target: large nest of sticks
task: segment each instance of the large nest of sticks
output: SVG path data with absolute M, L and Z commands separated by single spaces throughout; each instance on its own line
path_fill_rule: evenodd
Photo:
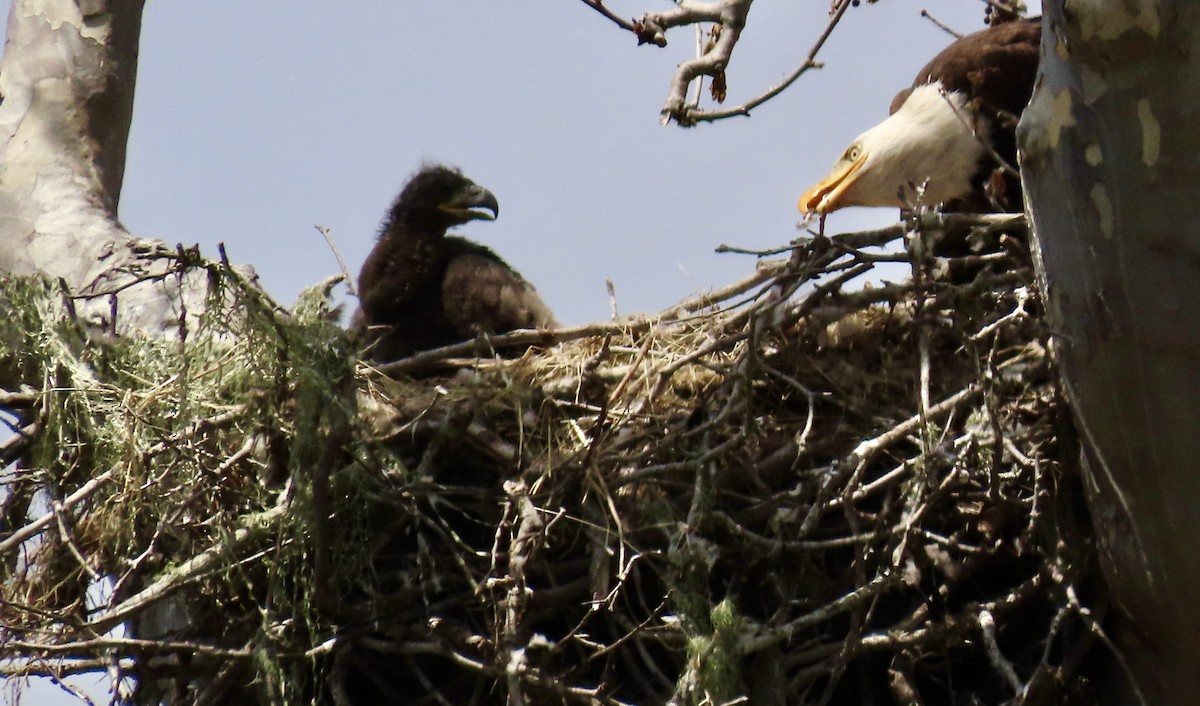
M 804 239 L 761 263 L 753 277 L 658 316 L 546 333 L 522 332 L 420 354 L 376 370 L 355 361 L 353 346 L 329 319 L 325 286 L 285 313 L 223 265 L 194 261 L 211 272 L 212 306 L 185 340 L 89 340 L 62 294 L 38 281 L 7 281 L 2 294 L 16 315 L 0 324 L 7 406 L 21 431 L 3 443 L 5 471 L 2 515 L 4 670 L 11 675 L 110 670 L 115 691 L 136 703 L 502 704 L 1084 704 L 1093 702 L 1087 672 L 1101 618 L 1085 608 L 1097 595 L 1070 417 L 1058 389 L 1036 292 L 1020 246 L 941 259 L 929 242 L 959 221 L 930 216 L 884 231 Z M 1021 239 L 1021 217 L 978 218 L 970 242 Z M 882 262 L 914 262 L 910 279 L 864 287 L 861 278 Z M 493 355 L 492 347 L 532 344 L 520 357 Z M 897 255 L 870 247 L 909 242 Z

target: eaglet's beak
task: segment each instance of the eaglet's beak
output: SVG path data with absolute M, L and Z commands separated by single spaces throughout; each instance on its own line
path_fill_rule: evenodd
M 843 207 L 854 204 L 842 201 L 843 194 L 861 177 L 860 170 L 867 158 L 865 150 L 861 150 L 853 159 L 849 155 L 838 161 L 830 175 L 805 192 L 799 199 L 798 208 L 803 213 L 824 215 Z
M 494 220 L 498 217 L 499 207 L 496 197 L 488 190 L 473 183 L 471 186 L 463 190 L 450 199 L 439 205 L 440 209 L 464 221 L 475 220 Z

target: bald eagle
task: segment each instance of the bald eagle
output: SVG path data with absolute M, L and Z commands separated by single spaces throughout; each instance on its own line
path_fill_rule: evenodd
M 915 200 L 915 188 L 923 186 L 922 203 L 950 212 L 1020 211 L 1022 207 L 1020 183 L 1016 173 L 1015 125 L 1031 96 L 1038 64 L 1041 27 L 1040 18 L 1000 23 L 960 38 L 936 55 L 918 74 L 911 87 L 900 91 L 892 101 L 890 117 L 856 138 L 837 161 L 829 175 L 799 197 L 799 211 L 823 215 L 848 206 L 906 206 Z
M 378 241 L 364 263 L 358 278 L 359 307 L 351 326 L 362 333 L 365 358 L 379 362 L 391 361 L 418 351 L 467 340 L 483 333 L 499 333 L 522 328 L 550 328 L 558 323 L 535 289 L 490 249 L 464 238 L 445 234 L 448 229 L 473 220 L 493 220 L 498 216 L 499 202 L 491 192 L 462 175 L 458 169 L 429 164 L 415 174 L 394 201 L 382 225 Z

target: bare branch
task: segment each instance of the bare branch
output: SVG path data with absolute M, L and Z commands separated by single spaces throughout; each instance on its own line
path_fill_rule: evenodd
M 604 7 L 602 0 L 582 0 L 588 5 L 638 37 L 639 44 L 649 43 L 661 47 L 667 46 L 667 31 L 674 27 L 709 22 L 720 25 L 721 31 L 707 51 L 697 58 L 681 63 L 672 79 L 667 98 L 661 111 L 661 120 L 664 125 L 673 120 L 681 126 L 693 126 L 700 122 L 708 122 L 740 115 L 749 115 L 750 111 L 784 91 L 808 70 L 822 67 L 815 58 L 854 0 L 835 0 L 828 24 L 799 66 L 784 79 L 758 96 L 735 107 L 709 111 L 700 109 L 687 101 L 688 88 L 694 80 L 702 76 L 720 77 L 730 62 L 733 51 L 745 27 L 752 0 L 717 0 L 707 3 L 696 0 L 680 0 L 675 8 L 664 12 L 648 13 L 630 24 Z
M 152 584 L 118 605 L 91 619 L 86 625 L 96 633 L 104 633 L 136 615 L 152 604 L 168 596 L 188 581 L 217 567 L 222 561 L 227 561 L 231 553 L 274 522 L 288 510 L 287 503 L 282 503 L 271 509 L 246 517 L 242 528 L 237 530 L 227 543 L 221 542 L 168 572 Z
M 612 21 L 621 28 L 631 32 L 639 36 L 639 44 L 643 42 L 637 25 L 618 16 L 606 8 L 603 4 L 603 0 L 583 0 L 583 2 L 594 9 L 598 12 Z
M 101 672 L 105 671 L 112 666 L 113 660 L 107 657 L 73 660 L 49 664 L 45 660 L 34 661 L 18 660 L 6 661 L 0 665 L 0 676 L 9 677 L 25 677 L 38 676 L 56 679 L 73 675 Z M 127 667 L 132 667 L 134 663 L 131 659 L 122 664 Z
M 32 537 L 37 535 L 55 522 L 57 512 L 67 511 L 93 494 L 99 487 L 112 478 L 112 471 L 107 471 L 92 479 L 66 498 L 55 510 L 47 513 L 14 532 L 0 543 L 0 554 L 10 551 Z
M 674 27 L 702 22 L 725 23 L 738 15 L 742 19 L 738 29 L 744 24 L 745 17 L 753 0 L 718 0 L 712 3 L 702 3 L 695 0 L 680 0 L 676 7 L 670 11 L 658 13 L 648 13 L 635 23 L 639 30 L 639 40 L 662 47 L 667 46 L 666 31 Z
M 753 0 L 722 0 L 717 4 L 703 4 L 684 0 L 673 11 L 647 14 L 641 21 L 647 28 L 653 29 L 655 39 L 660 38 L 665 46 L 665 30 L 674 26 L 708 21 L 721 24 L 723 29 L 713 47 L 703 56 L 680 64 L 673 79 L 667 100 L 661 112 L 661 120 L 664 125 L 673 120 L 684 126 L 695 125 L 691 115 L 693 111 L 687 106 L 687 90 L 691 82 L 701 75 L 716 76 L 726 68 L 746 22 Z
M 853 609 L 875 598 L 900 581 L 896 574 L 884 573 L 859 588 L 823 606 L 817 608 L 787 623 L 766 629 L 756 634 L 749 634 L 743 637 L 739 646 L 743 654 L 750 654 L 789 640 L 798 632 L 810 625 L 816 624 Z
M 352 277 L 345 261 L 342 255 L 333 240 L 329 228 L 317 224 L 315 227 L 321 234 L 334 255 L 347 285 L 348 292 L 353 296 L 357 296 L 356 280 Z
M 853 0 L 838 0 L 829 22 L 801 64 L 782 81 L 758 96 L 738 106 L 720 110 L 707 111 L 691 110 L 686 117 L 688 123 L 679 120 L 680 124 L 694 124 L 701 122 L 708 122 L 736 116 L 749 116 L 751 110 L 780 94 L 794 83 L 798 78 L 811 69 L 821 68 L 822 64 L 816 61 L 816 57 L 849 7 L 853 4 Z
M 996 620 L 988 609 L 984 609 L 979 612 L 977 620 L 987 654 L 997 672 L 1007 681 L 1015 693 L 1019 695 L 1023 693 L 1023 685 L 1012 664 L 1003 654 L 998 643 L 996 635 Z
M 920 14 L 922 17 L 927 19 L 940 29 L 942 30 L 956 39 L 961 39 L 964 35 L 939 20 L 927 10 L 923 9 Z
M 646 331 L 657 325 L 679 321 L 686 317 L 751 289 L 778 276 L 786 269 L 786 261 L 764 263 L 750 276 L 738 282 L 684 301 L 654 317 L 632 316 L 617 321 L 549 330 L 516 330 L 500 335 L 490 336 L 486 339 L 489 348 L 499 348 L 536 345 L 547 346 L 574 340 L 611 334 L 638 333 Z M 406 358 L 379 366 L 378 371 L 387 375 L 406 374 L 425 369 L 434 364 L 450 359 L 477 355 L 480 349 L 480 341 L 473 340 L 420 352 Z
M 242 659 L 254 657 L 253 651 L 247 648 L 235 649 L 224 648 L 199 642 L 159 640 L 113 637 L 101 637 L 92 639 L 62 643 L 32 642 L 16 640 L 9 642 L 6 646 L 14 650 L 17 655 L 23 654 L 60 657 L 66 659 L 91 656 L 103 651 L 112 650 L 131 654 L 180 652 L 193 656 L 203 656 L 224 659 Z

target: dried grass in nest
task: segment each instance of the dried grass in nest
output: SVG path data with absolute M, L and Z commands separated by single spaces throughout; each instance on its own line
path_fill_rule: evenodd
M 188 391 L 195 413 L 184 430 L 224 414 L 238 421 L 196 432 L 205 442 L 148 454 L 160 474 L 194 466 L 183 530 L 161 502 L 123 501 L 118 507 L 145 530 L 112 543 L 118 532 L 98 529 L 81 551 L 109 575 L 154 544 L 161 557 L 88 619 L 94 629 L 137 616 L 144 605 L 185 604 L 188 622 L 142 644 L 108 645 L 144 683 L 139 698 L 205 702 L 236 697 L 290 703 L 756 703 L 1089 703 L 1085 661 L 1099 627 L 1077 596 L 1090 596 L 1086 517 L 1079 501 L 1070 422 L 1057 390 L 1028 270 L 1002 252 L 947 261 L 917 252 L 916 283 L 851 285 L 885 257 L 863 249 L 899 239 L 906 227 L 796 243 L 788 260 L 763 262 L 754 277 L 656 317 L 549 332 L 520 332 L 428 352 L 350 377 L 319 313 L 283 319 L 267 306 L 241 331 L 263 342 L 249 358 L 205 368 L 225 374 L 257 367 L 258 384 L 242 390 L 224 378 L 203 395 Z M 54 619 L 65 604 L 26 593 L 7 620 L 22 627 L 19 655 L 92 657 L 101 645 L 95 635 Z M 88 585 L 81 572 L 49 569 L 65 555 L 47 538 L 33 568 L 71 586 Z M 180 676 L 170 694 L 138 670 L 158 654 L 189 655 L 187 662 L 156 668 Z M 79 526 L 106 527 L 106 504 L 96 497 L 73 508 Z M 997 217 L 978 219 L 976 236 L 991 240 L 1021 223 Z M 967 285 L 937 277 L 938 265 L 966 263 L 979 273 Z M 146 401 L 164 380 L 123 387 L 128 399 Z M 287 482 L 276 490 L 249 482 L 283 466 Z M 517 359 L 479 354 L 511 344 L 536 347 Z M 122 480 L 102 496 L 112 501 L 135 487 Z

